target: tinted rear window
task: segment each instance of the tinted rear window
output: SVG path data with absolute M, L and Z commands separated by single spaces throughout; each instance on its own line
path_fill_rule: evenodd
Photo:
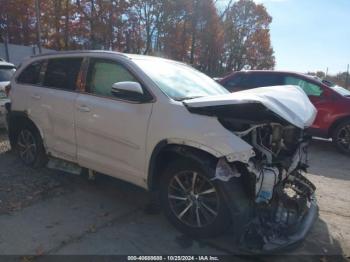
M 268 73 L 241 73 L 233 75 L 229 80 L 227 80 L 224 84 L 224 85 L 229 91 L 242 90 L 255 88 L 259 87 L 270 86 L 282 85 L 283 83 L 283 78 L 280 74 Z
M 28 66 L 22 71 L 17 80 L 19 83 L 26 84 L 31 84 L 35 85 L 40 84 L 40 72 L 43 62 L 44 61 L 37 61 L 35 62 L 34 62 Z
M 80 69 L 82 58 L 56 58 L 48 60 L 48 63 L 45 75 L 44 82 L 44 86 L 50 87 L 67 90 L 76 90 L 76 83 L 77 79 Z
M 280 74 L 270 73 L 258 73 L 257 75 L 256 73 L 252 79 L 252 85 L 254 85 L 254 87 L 274 86 L 279 85 L 283 85 L 283 78 Z

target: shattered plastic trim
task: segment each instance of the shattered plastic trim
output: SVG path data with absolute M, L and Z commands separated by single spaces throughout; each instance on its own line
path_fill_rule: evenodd
M 228 182 L 231 178 L 236 177 L 240 177 L 241 175 L 236 169 L 234 166 L 232 167 L 229 165 L 225 159 L 226 158 L 220 158 L 217 164 L 215 172 L 215 176 L 210 180 L 215 180 L 217 179 L 226 182 Z
M 302 143 L 299 147 L 295 153 L 293 157 L 292 163 L 289 167 L 287 171 L 287 174 L 289 174 L 296 169 L 299 164 L 299 163 L 306 164 L 307 164 L 307 143 Z
M 233 162 L 237 161 L 245 163 L 248 163 L 250 159 L 251 158 L 255 156 L 255 154 L 254 150 L 250 150 L 252 151 L 240 152 L 238 152 L 232 153 L 227 156 L 226 157 L 228 162 Z

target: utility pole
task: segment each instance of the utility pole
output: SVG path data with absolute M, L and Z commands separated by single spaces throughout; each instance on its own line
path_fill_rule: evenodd
M 36 19 L 37 38 L 37 43 L 39 51 L 39 55 L 40 54 L 42 53 L 41 40 L 41 33 L 40 16 L 40 9 L 39 0 L 35 0 Z
M 8 34 L 7 34 L 3 37 L 5 50 L 6 61 L 9 62 L 10 62 L 9 52 L 8 43 Z
M 9 41 L 9 31 L 8 14 L 6 14 L 6 29 L 5 33 L 2 37 L 4 43 L 5 51 L 6 61 L 10 62 L 9 49 L 8 45 Z
M 347 70 L 345 82 L 345 88 L 348 88 L 349 72 L 349 63 L 347 66 Z

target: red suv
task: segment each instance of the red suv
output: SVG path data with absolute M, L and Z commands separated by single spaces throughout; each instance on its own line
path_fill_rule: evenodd
M 339 86 L 333 84 L 328 81 L 323 81 L 318 78 L 299 73 L 275 71 L 241 71 L 234 72 L 219 81 L 225 88 L 232 92 L 266 86 L 289 85 L 299 85 L 305 92 L 318 111 L 317 116 L 313 125 L 310 129 L 310 133 L 314 136 L 327 138 L 331 138 L 339 150 L 344 153 L 350 154 L 350 91 Z

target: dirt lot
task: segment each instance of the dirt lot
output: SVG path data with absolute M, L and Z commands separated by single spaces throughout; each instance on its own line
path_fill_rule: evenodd
M 0 254 L 31 254 L 35 255 L 50 254 L 188 254 L 238 254 L 229 235 L 209 240 L 195 241 L 180 235 L 160 214 L 151 215 L 144 211 L 147 204 L 147 194 L 142 190 L 118 180 L 102 176 L 93 183 L 89 182 L 86 178 L 47 169 L 34 170 L 26 167 L 10 152 L 6 134 L 1 131 L 0 141 Z M 320 210 L 320 217 L 305 241 L 298 248 L 285 254 L 314 254 L 319 255 L 340 254 L 350 257 L 350 157 L 339 154 L 328 141 L 316 140 L 311 144 L 309 178 L 316 184 Z M 298 260 L 311 260 L 309 256 L 302 256 Z

